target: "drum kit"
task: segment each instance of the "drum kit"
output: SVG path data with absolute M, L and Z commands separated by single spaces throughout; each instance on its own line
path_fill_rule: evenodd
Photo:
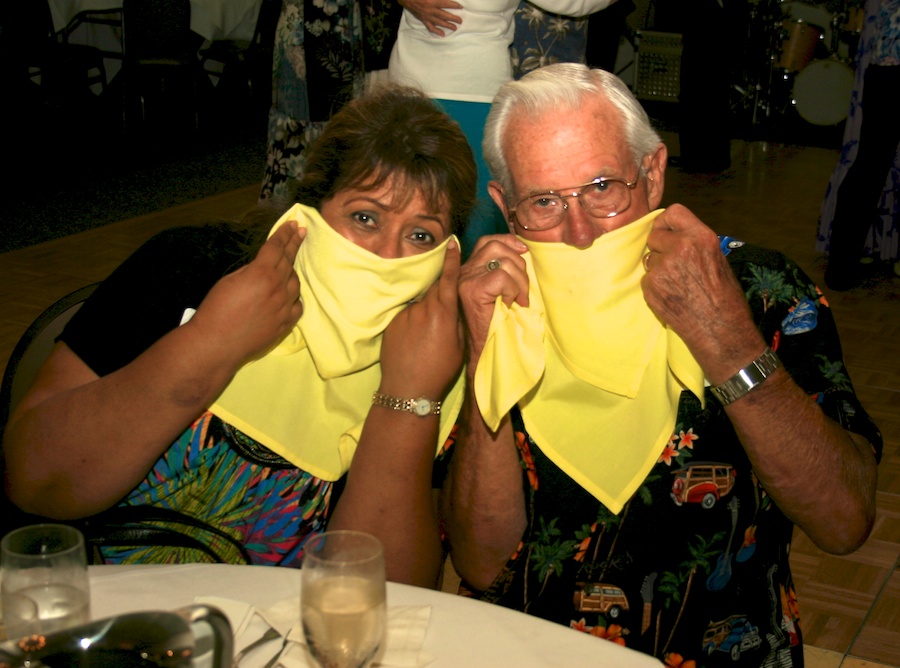
M 734 76 L 732 108 L 737 116 L 753 125 L 777 125 L 796 116 L 803 122 L 816 126 L 835 126 L 847 118 L 854 81 L 854 65 L 857 46 L 863 24 L 863 8 L 850 0 L 840 0 L 826 4 L 813 4 L 799 0 L 761 0 L 758 4 L 750 4 L 743 66 Z

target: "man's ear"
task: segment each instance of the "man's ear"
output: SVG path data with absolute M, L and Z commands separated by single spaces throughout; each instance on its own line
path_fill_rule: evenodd
M 505 195 L 505 190 L 499 181 L 493 180 L 488 183 L 488 190 L 489 194 L 502 213 L 511 233 L 515 234 L 514 225 L 510 219 L 508 206 Z
M 649 160 L 649 165 L 647 165 L 647 183 L 648 203 L 651 211 L 659 208 L 663 198 L 665 174 L 668 156 L 667 147 L 663 144 L 659 144 L 656 150 L 648 156 Z

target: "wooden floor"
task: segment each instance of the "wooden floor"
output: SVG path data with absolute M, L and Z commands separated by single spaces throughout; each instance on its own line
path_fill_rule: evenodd
M 794 544 L 792 559 L 810 668 L 900 666 L 900 378 L 900 279 L 888 278 L 846 293 L 826 294 L 835 313 L 844 345 L 846 362 L 860 398 L 882 430 L 886 442 L 878 482 L 878 518 L 871 538 L 858 552 L 841 558 L 819 552 L 799 531 Z M 668 171 L 665 204 L 680 202 L 689 206 L 717 232 L 785 251 L 822 285 L 823 259 L 813 251 L 820 202 L 838 154 L 836 150 L 735 141 L 732 148 L 733 168 L 717 176 L 679 174 L 675 169 Z M 54 300 L 83 285 L 102 279 L 141 243 L 157 231 L 175 225 L 233 216 L 254 205 L 259 187 L 250 187 L 10 253 L 0 255 L 0 364 L 4 366 L 17 339 L 32 320 Z

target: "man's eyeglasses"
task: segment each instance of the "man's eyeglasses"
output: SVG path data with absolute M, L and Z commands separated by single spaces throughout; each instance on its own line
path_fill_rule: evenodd
M 613 217 L 627 210 L 631 203 L 631 192 L 638 184 L 638 178 L 631 182 L 617 178 L 599 177 L 586 184 L 530 196 L 519 201 L 510 211 L 510 217 L 524 229 L 531 231 L 542 231 L 554 228 L 562 222 L 568 207 L 567 198 L 577 198 L 586 211 L 592 216 L 598 218 Z

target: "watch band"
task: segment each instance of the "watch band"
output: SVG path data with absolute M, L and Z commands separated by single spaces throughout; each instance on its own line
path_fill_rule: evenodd
M 420 417 L 425 417 L 431 415 L 440 415 L 442 402 L 429 400 L 425 396 L 414 399 L 404 399 L 390 396 L 376 391 L 373 394 L 372 401 L 372 405 L 384 407 L 394 410 L 408 412 L 412 413 Z
M 725 406 L 744 396 L 759 385 L 777 369 L 782 366 L 778 357 L 768 346 L 762 354 L 748 365 L 738 371 L 733 377 L 721 384 L 710 388 L 714 396 Z

